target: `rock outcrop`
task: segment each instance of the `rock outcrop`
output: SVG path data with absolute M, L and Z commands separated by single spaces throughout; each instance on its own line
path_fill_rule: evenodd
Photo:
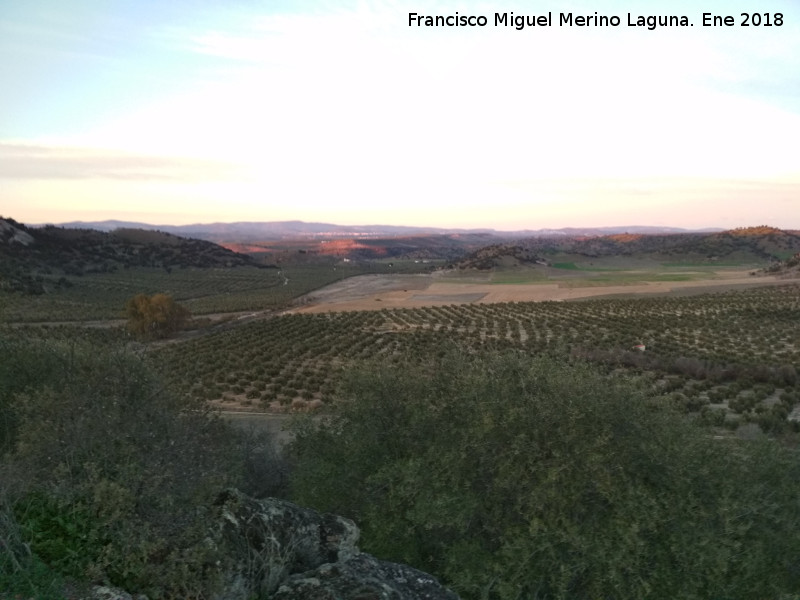
M 290 576 L 289 580 L 280 586 L 277 592 L 272 596 L 273 600 L 350 600 L 354 599 L 371 600 L 458 600 L 458 596 L 440 585 L 436 579 L 428 574 L 404 565 L 379 560 L 368 554 L 360 553 L 342 562 L 324 564 L 312 571 Z
M 113 587 L 105 586 L 94 586 L 87 594 L 80 597 L 80 600 L 148 600 L 146 596 L 142 595 L 133 596 L 122 590 Z M 65 595 L 65 597 L 71 597 L 66 595 Z
M 276 498 L 254 499 L 232 488 L 220 494 L 215 503 L 216 519 L 209 524 L 209 536 L 206 541 L 214 556 L 224 558 L 206 568 L 218 572 L 220 585 L 215 600 L 251 600 L 255 598 L 268 598 L 276 600 L 458 600 L 458 596 L 444 587 L 432 576 L 408 566 L 380 560 L 358 550 L 359 529 L 351 520 L 331 514 L 324 514 Z M 145 596 L 136 596 L 116 588 L 104 586 L 94 586 L 84 594 L 74 593 L 66 596 L 83 600 L 147 600 Z
M 357 543 L 360 531 L 351 520 L 333 515 L 322 514 L 276 498 L 254 499 L 232 489 L 224 491 L 218 498 L 216 504 L 219 508 L 219 524 L 214 536 L 215 545 L 222 545 L 227 563 L 224 567 L 224 591 L 219 600 L 245 600 L 255 594 L 269 594 L 292 573 L 304 572 L 323 564 L 343 561 L 358 553 Z
M 217 600 L 246 600 L 253 597 L 268 597 L 284 600 L 339 600 L 358 598 L 366 600 L 457 600 L 458 596 L 442 586 L 432 576 L 407 566 L 383 561 L 358 550 L 359 530 L 351 520 L 331 514 L 324 514 L 278 499 L 253 499 L 236 490 L 227 490 L 218 497 L 219 520 L 210 542 L 224 551 L 226 562 L 220 566 L 223 572 L 223 590 Z

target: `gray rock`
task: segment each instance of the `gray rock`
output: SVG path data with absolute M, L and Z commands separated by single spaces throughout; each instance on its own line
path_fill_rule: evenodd
M 255 594 L 269 594 L 291 574 L 305 572 L 326 563 L 345 561 L 358 553 L 357 545 L 359 530 L 351 520 L 331 514 L 324 514 L 275 498 L 259 499 L 251 498 L 231 488 L 220 495 L 215 503 L 219 508 L 219 525 L 217 545 L 222 547 L 227 560 L 223 568 L 224 592 L 218 600 L 243 600 Z
M 147 597 L 143 595 L 139 595 L 133 596 L 124 591 L 117 588 L 106 586 L 92 586 L 92 587 L 88 594 L 81 597 L 81 600 L 147 600 Z
M 351 520 L 331 514 L 325 514 L 274 498 L 254 499 L 233 488 L 222 493 L 215 503 L 216 519 L 209 524 L 209 536 L 206 542 L 219 561 L 207 565 L 208 570 L 217 575 L 220 591 L 213 600 L 249 600 L 253 598 L 273 598 L 277 600 L 458 600 L 458 596 L 442 586 L 432 576 L 407 566 L 383 561 L 358 551 L 359 530 Z M 89 595 L 79 596 L 85 600 L 147 600 L 113 588 L 95 586 Z
M 435 578 L 428 574 L 407 566 L 380 560 L 368 554 L 361 553 L 341 562 L 323 565 L 312 571 L 290 577 L 271 598 L 275 600 L 458 600 L 458 596 L 441 585 Z

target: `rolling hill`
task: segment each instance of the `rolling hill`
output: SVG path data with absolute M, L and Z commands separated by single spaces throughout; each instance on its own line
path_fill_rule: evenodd
M 769 264 L 787 260 L 800 251 L 800 233 L 763 226 L 709 233 L 685 233 L 648 235 L 627 233 L 593 237 L 580 236 L 564 238 L 528 238 L 508 244 L 498 244 L 479 249 L 453 265 L 459 268 L 490 269 L 505 265 L 544 264 L 558 257 L 568 255 L 589 260 L 607 257 L 627 257 L 652 260 L 663 263 L 681 263 L 705 264 L 734 263 Z
M 0 289 L 33 294 L 39 294 L 53 288 L 70 286 L 65 276 L 79 276 L 94 273 L 105 273 L 132 267 L 155 267 L 170 270 L 174 268 L 232 268 L 240 266 L 259 266 L 251 256 L 237 253 L 207 241 L 184 238 L 168 233 L 149 230 L 119 229 L 109 232 L 86 229 L 75 229 L 55 227 L 31 228 L 8 218 L 0 218 Z

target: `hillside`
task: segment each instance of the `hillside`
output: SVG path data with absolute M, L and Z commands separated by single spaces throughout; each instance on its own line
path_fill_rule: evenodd
M 184 225 L 158 225 L 110 220 L 93 222 L 70 222 L 59 225 L 66 229 L 113 231 L 130 229 L 165 232 L 213 242 L 234 251 L 248 254 L 273 264 L 289 264 L 298 261 L 305 263 L 317 256 L 343 258 L 359 261 L 368 261 L 384 259 L 403 260 L 457 261 L 485 246 L 502 244 L 515 245 L 527 239 L 539 248 L 568 247 L 576 240 L 583 240 L 632 236 L 642 238 L 658 237 L 669 238 L 675 235 L 689 234 L 688 230 L 668 227 L 632 225 L 628 226 L 540 229 L 504 231 L 487 228 L 446 228 L 371 224 L 365 225 L 343 225 L 328 223 L 296 221 L 212 223 Z
M 132 267 L 157 267 L 169 271 L 175 268 L 231 268 L 241 266 L 257 266 L 253 257 L 237 253 L 207 241 L 183 238 L 169 233 L 131 229 L 119 229 L 109 232 L 85 229 L 72 229 L 49 226 L 42 228 L 31 228 L 8 218 L 0 218 L 0 289 L 38 295 L 52 289 L 71 286 L 67 276 L 80 276 L 93 273 L 107 273 Z
M 769 263 L 787 260 L 800 250 L 800 233 L 762 226 L 710 233 L 685 233 L 649 235 L 626 233 L 592 237 L 544 238 L 528 238 L 511 243 L 488 246 L 471 254 L 454 265 L 459 268 L 489 269 L 508 264 L 535 263 L 543 264 L 559 255 L 571 255 L 591 259 L 614 256 L 644 258 L 666 263 L 675 262 L 705 263 L 710 264 L 731 262 L 742 263 Z
M 497 268 L 520 266 L 548 265 L 547 261 L 531 249 L 518 245 L 495 244 L 481 248 L 456 263 L 459 269 L 467 269 L 490 270 Z

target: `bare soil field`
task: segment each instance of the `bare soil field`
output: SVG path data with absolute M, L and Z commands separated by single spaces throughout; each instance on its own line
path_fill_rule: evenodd
M 333 284 L 300 298 L 297 306 L 286 312 L 311 313 L 336 311 L 379 310 L 385 308 L 415 308 L 448 304 L 487 303 L 534 301 L 564 301 L 595 297 L 651 295 L 683 295 L 725 291 L 766 285 L 787 284 L 793 281 L 770 276 L 752 277 L 747 270 L 720 270 L 693 276 L 687 281 L 643 281 L 606 283 L 589 279 L 581 280 L 574 277 L 555 282 L 505 284 L 493 282 L 487 277 L 485 282 L 466 279 L 448 279 L 437 273 L 429 275 L 367 275 L 350 278 Z

